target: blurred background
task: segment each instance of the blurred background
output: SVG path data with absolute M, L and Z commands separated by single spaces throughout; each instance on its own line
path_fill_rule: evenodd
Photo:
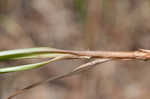
M 94 50 L 117 51 L 133 51 L 139 49 L 139 48 L 150 49 L 150 0 L 0 0 L 0 50 L 4 50 L 21 48 L 40 47 L 50 47 L 62 49 L 81 50 Z M 102 64 L 91 70 L 80 73 L 80 74 L 69 77 L 50 83 L 39 86 L 23 94 L 16 97 L 15 99 L 92 99 L 150 99 L 150 81 L 149 77 L 150 73 L 150 62 L 136 61 L 114 61 L 108 63 Z M 34 83 L 69 71 L 77 66 L 86 62 L 83 60 L 66 60 L 53 63 L 39 69 L 21 72 L 5 74 L 0 75 L 0 99 L 7 99 L 8 96 L 17 90 Z M 11 61 L 0 63 L 1 68 L 2 67 L 19 64 L 25 64 L 35 62 L 35 60 L 25 60 L 14 62 Z

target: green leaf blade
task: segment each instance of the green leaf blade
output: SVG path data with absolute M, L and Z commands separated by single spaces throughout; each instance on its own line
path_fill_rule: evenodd
M 49 63 L 62 59 L 63 59 L 67 56 L 64 55 L 64 56 L 57 57 L 47 61 L 36 63 L 24 65 L 14 66 L 12 67 L 0 68 L 0 73 L 4 73 L 15 72 L 28 70 L 35 69 L 43 66 Z
M 59 53 L 54 53 L 53 51 L 57 50 L 56 49 L 44 47 L 39 47 L 41 48 L 33 48 L 19 49 L 15 50 L 1 51 L 0 54 L 0 61 L 8 60 L 13 59 L 17 59 L 32 58 L 53 58 L 61 54 Z

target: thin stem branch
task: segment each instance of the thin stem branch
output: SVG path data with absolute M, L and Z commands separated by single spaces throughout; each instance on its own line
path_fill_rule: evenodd
M 96 59 L 96 60 L 89 62 L 85 64 L 81 65 L 74 69 L 72 71 L 61 75 L 55 76 L 44 81 L 41 81 L 37 83 L 30 85 L 20 90 L 19 90 L 12 95 L 8 97 L 8 99 L 12 99 L 12 98 L 25 92 L 40 85 L 44 84 L 48 82 L 52 82 L 63 78 L 68 77 L 81 72 L 86 70 L 90 70 L 88 69 L 95 67 L 96 65 L 104 63 L 109 61 L 112 59 Z
M 120 59 L 135 59 L 146 60 L 150 60 L 150 50 L 140 49 L 137 51 L 126 52 L 124 51 L 116 51 L 118 52 L 112 51 L 80 51 L 64 50 L 54 50 L 52 51 L 56 53 L 60 53 L 73 54 L 79 56 L 86 56 L 92 58 L 105 58 Z

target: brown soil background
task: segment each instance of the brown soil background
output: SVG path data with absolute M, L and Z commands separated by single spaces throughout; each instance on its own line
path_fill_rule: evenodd
M 150 0 L 86 0 L 86 15 L 83 21 L 79 21 L 79 13 L 76 8 L 75 4 L 75 0 L 0 0 L 0 50 L 4 50 L 21 48 L 40 47 L 44 46 L 58 48 L 62 49 L 83 50 L 98 50 L 121 51 L 127 51 L 136 50 L 139 48 L 150 49 Z M 106 63 L 93 69 L 74 76 L 63 79 L 56 82 L 46 84 L 35 88 L 27 92 L 22 95 L 16 97 L 16 99 L 89 99 L 93 98 L 94 99 L 149 99 L 150 97 L 149 90 L 150 92 L 150 81 L 149 77 L 150 73 L 150 62 L 134 61 L 118 61 L 116 62 L 112 62 Z M 85 61 L 77 60 L 68 60 L 50 64 L 44 67 L 39 69 L 21 72 L 5 74 L 0 75 L 0 99 L 6 99 L 10 94 L 19 89 L 31 84 L 45 79 L 68 71 L 80 64 L 85 63 Z M 18 64 L 24 64 L 34 62 L 37 60 L 22 60 L 24 61 L 11 62 L 13 61 L 5 62 L 1 62 L 0 65 L 1 67 Z

